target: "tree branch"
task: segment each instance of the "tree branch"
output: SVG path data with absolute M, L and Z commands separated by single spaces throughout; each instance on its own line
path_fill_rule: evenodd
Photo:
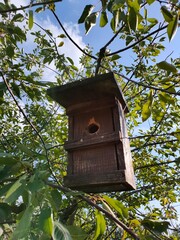
M 106 217 L 113 221 L 118 225 L 124 229 L 126 231 L 136 240 L 140 240 L 140 238 L 128 227 L 116 217 L 114 216 L 103 208 L 98 205 L 99 204 L 94 203 L 91 199 L 80 194 L 77 194 L 77 198 L 78 197 L 89 204 L 90 206 L 94 207 L 100 211 L 105 214 Z M 50 182 L 46 182 L 47 185 L 53 188 L 55 188 L 60 190 L 64 192 L 71 192 L 73 191 L 61 185 L 57 185 Z
M 173 132 L 161 134 L 150 134 L 137 136 L 133 137 L 129 137 L 129 139 L 143 138 L 150 137 L 157 137 L 170 136 L 174 136 L 174 134 L 180 134 L 180 133 L 178 130 L 177 132 Z
M 176 159 L 176 160 L 164 162 L 162 162 L 154 164 L 150 164 L 142 166 L 140 166 L 136 168 L 135 167 L 135 171 L 141 169 L 154 167 L 168 164 L 175 163 L 180 161 L 179 159 Z
M 14 12 L 19 11 L 33 7 L 42 5 L 56 3 L 56 2 L 60 2 L 63 0 L 52 0 L 54 1 L 49 1 L 38 3 L 31 4 L 24 6 L 18 7 L 20 8 L 15 8 L 3 10 L 0 11 L 0 14 L 5 13 Z
M 22 114 L 25 119 L 34 131 L 39 138 L 44 148 L 46 157 L 48 163 L 49 169 L 55 181 L 58 183 L 58 182 L 55 176 L 51 167 L 50 161 L 48 155 L 48 151 L 46 147 L 46 145 L 42 137 L 36 128 L 30 120 L 29 120 L 24 111 L 19 104 L 14 95 L 7 81 L 2 72 L 1 70 L 0 73 L 0 74 L 10 94 L 19 110 Z
M 173 139 L 171 140 L 163 141 L 159 142 L 149 143 L 143 144 L 142 146 L 135 148 L 131 150 L 133 152 L 146 147 L 148 146 L 152 146 L 160 144 L 165 144 L 166 143 L 180 141 L 177 139 Z
M 157 87 L 150 85 L 152 86 L 148 85 L 144 84 L 145 83 L 138 82 L 127 77 L 122 74 L 118 73 L 119 72 L 114 71 L 114 73 L 127 80 L 128 81 L 143 87 L 151 89 L 158 90 L 162 92 L 165 92 L 172 95 L 180 96 L 180 93 L 178 92 L 173 93 L 175 92 L 169 92 L 168 90 Z
M 159 28 L 154 31 L 150 33 L 144 37 L 140 39 L 134 43 L 124 48 L 114 52 L 106 55 L 107 56 L 111 56 L 117 54 L 121 52 L 123 52 L 135 46 L 142 41 L 146 39 L 152 35 L 165 29 L 165 27 L 166 29 L 168 25 L 164 25 L 166 26 Z
M 135 194 L 144 190 L 146 190 L 150 188 L 153 188 L 160 187 L 160 185 L 160 183 L 162 187 L 163 187 L 162 183 L 163 185 L 165 182 L 166 186 L 167 186 L 171 184 L 171 185 L 177 183 L 178 180 L 179 182 L 179 178 L 175 178 L 171 179 L 172 178 L 168 178 L 166 179 L 165 179 L 159 183 L 159 182 L 155 184 L 146 185 L 139 188 L 138 189 L 127 192 L 125 192 L 121 195 L 120 199 L 124 199 L 127 195 L 128 196 Z
M 97 58 L 89 54 L 85 51 L 73 40 L 64 27 L 61 22 L 56 13 L 52 10 L 51 11 L 56 19 L 60 26 L 64 32 L 65 34 L 68 38 L 81 52 L 90 57 L 96 60 L 97 60 Z

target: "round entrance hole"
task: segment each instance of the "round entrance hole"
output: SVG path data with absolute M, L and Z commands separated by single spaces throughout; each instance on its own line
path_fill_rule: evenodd
M 88 126 L 88 131 L 90 134 L 94 134 L 95 133 L 99 130 L 99 126 L 97 124 L 93 123 Z

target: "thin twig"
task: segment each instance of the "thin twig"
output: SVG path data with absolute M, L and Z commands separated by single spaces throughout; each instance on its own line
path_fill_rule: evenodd
M 51 11 L 56 19 L 58 23 L 64 32 L 65 34 L 72 43 L 84 54 L 96 60 L 98 59 L 96 57 L 89 54 L 85 51 L 73 40 L 64 27 L 57 15 L 52 9 Z
M 176 131 L 178 132 L 173 132 L 161 134 L 150 134 L 137 136 L 133 137 L 129 137 L 129 139 L 143 138 L 150 137 L 157 137 L 170 136 L 174 136 L 174 134 L 180 134 L 180 131 Z
M 152 35 L 165 29 L 165 27 L 166 29 L 168 25 L 165 25 L 164 27 L 156 29 L 156 30 L 143 37 L 137 41 L 130 45 L 124 48 L 114 52 L 108 54 L 105 56 L 111 56 L 117 54 L 121 52 L 123 52 L 135 46 Z
M 49 169 L 55 181 L 58 183 L 58 182 L 55 176 L 51 167 L 50 160 L 48 156 L 48 152 L 46 146 L 46 145 L 41 135 L 31 121 L 29 120 L 24 111 L 19 104 L 14 95 L 7 81 L 2 72 L 1 70 L 0 72 L 1 76 L 8 90 L 16 105 L 19 109 L 19 110 L 22 114 L 25 119 L 37 135 L 39 138 L 44 148 L 46 157 L 48 163 Z
M 141 82 L 138 82 L 125 76 L 124 75 L 119 73 L 115 71 L 114 72 L 114 73 L 127 80 L 128 81 L 129 81 L 140 86 L 151 89 L 158 90 L 162 92 L 165 92 L 172 95 L 180 96 L 180 93 L 178 92 L 169 92 L 168 90 L 157 87 L 151 85 L 147 85 Z M 102 65 L 101 67 L 103 67 Z
M 122 30 L 125 26 L 125 22 L 121 27 L 111 39 L 105 44 L 104 48 L 107 48 L 114 40 Z
M 147 168 L 156 167 L 163 165 L 171 164 L 172 163 L 176 163 L 177 162 L 178 164 L 179 160 L 180 159 L 176 159 L 176 160 L 166 162 L 162 162 L 155 164 L 151 164 L 137 167 L 136 169 L 135 167 L 135 171 L 141 169 Z
M 148 189 L 153 189 L 154 187 L 154 189 L 161 186 L 162 188 L 162 184 L 166 184 L 167 188 L 168 186 L 171 187 L 173 186 L 171 185 L 177 183 L 178 180 L 179 182 L 179 178 L 172 178 L 172 180 L 170 176 L 169 178 L 163 179 L 164 180 L 160 182 L 162 183 L 159 183 L 151 184 L 140 187 L 135 190 L 129 191 L 130 192 L 125 192 L 121 195 L 120 199 L 123 199 L 127 197 L 125 196 L 129 196 L 140 192 Z
M 100 211 L 105 214 L 105 216 L 111 220 L 112 220 L 126 231 L 136 240 L 140 240 L 140 238 L 128 227 L 116 217 L 114 216 L 106 210 L 98 205 L 99 204 L 94 203 L 90 198 L 86 197 L 81 194 L 77 194 L 77 198 L 78 197 L 89 204 L 90 206 L 94 207 Z M 70 191 L 72 192 L 73 191 L 61 185 L 57 185 L 50 182 L 46 182 L 46 184 L 53 188 L 59 189 L 60 190 L 64 192 L 70 192 Z
M 158 142 L 148 143 L 147 142 L 141 146 L 133 149 L 130 151 L 133 152 L 146 147 L 148 146 L 152 146 L 168 143 L 170 143 L 175 142 L 180 140 L 177 139 L 174 139 L 170 140 Z
M 31 7 L 34 7 L 42 5 L 51 4 L 56 2 L 60 2 L 63 0 L 53 0 L 53 1 L 51 0 L 49 1 L 37 3 L 32 4 L 32 3 L 28 5 L 24 6 L 23 6 L 16 8 L 2 10 L 1 9 L 0 14 L 5 13 L 14 12 L 23 10 L 27 9 Z

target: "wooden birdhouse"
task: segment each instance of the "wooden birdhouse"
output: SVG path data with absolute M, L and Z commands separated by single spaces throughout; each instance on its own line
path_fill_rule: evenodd
M 106 73 L 108 74 L 99 75 L 95 77 L 69 83 L 65 85 L 48 89 L 47 94 L 53 99 L 65 108 L 69 119 L 68 140 L 65 144 L 65 148 L 68 153 L 68 160 L 67 175 L 64 179 L 64 184 L 72 189 L 88 192 L 120 191 L 135 189 L 134 175 L 129 142 L 127 132 L 124 114 L 128 112 L 128 109 L 122 93 L 117 83 L 113 73 Z

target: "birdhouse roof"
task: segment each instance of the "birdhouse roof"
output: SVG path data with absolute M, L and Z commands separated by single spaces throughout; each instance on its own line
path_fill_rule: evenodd
M 120 102 L 125 112 L 129 112 L 128 111 L 127 105 L 122 92 L 115 78 L 114 74 L 111 72 L 109 73 L 95 76 L 95 77 L 88 78 L 71 82 L 67 84 L 51 88 L 47 90 L 47 94 L 54 100 L 64 107 L 66 108 L 75 104 L 82 103 L 82 102 L 91 101 L 96 99 L 100 99 L 104 97 L 113 96 L 117 98 Z

